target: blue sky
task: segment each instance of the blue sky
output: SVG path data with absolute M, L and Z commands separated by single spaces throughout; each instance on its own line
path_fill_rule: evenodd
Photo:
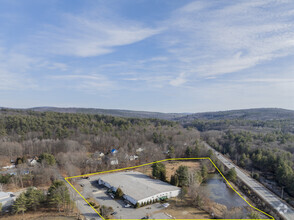
M 200 0 L 196 1 L 180 0 L 52 0 L 45 1 L 33 0 L 0 0 L 0 106 L 25 108 L 37 106 L 82 107 L 125 109 L 170 112 L 196 112 L 263 107 L 276 107 L 294 109 L 294 2 L 290 0 L 248 0 L 244 1 L 218 0 Z

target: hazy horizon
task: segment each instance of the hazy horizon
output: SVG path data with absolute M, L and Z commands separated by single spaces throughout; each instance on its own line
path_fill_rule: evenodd
M 144 112 L 154 112 L 168 114 L 174 114 L 172 113 L 179 114 L 187 114 L 202 113 L 217 112 L 234 111 L 245 110 L 264 109 L 277 109 L 290 111 L 294 111 L 294 109 L 288 109 L 276 107 L 269 107 L 263 108 L 265 107 L 256 108 L 252 108 L 234 109 L 216 110 L 209 111 L 191 112 L 171 112 L 173 111 L 167 112 L 159 111 L 145 110 L 131 109 L 113 108 L 94 107 L 84 107 L 66 106 L 68 107 L 62 106 L 41 106 L 23 107 L 14 107 L 0 106 L 0 108 L 17 109 L 24 110 L 38 108 L 50 108 L 71 109 L 69 108 L 76 109 L 93 109 L 112 110 L 133 111 Z

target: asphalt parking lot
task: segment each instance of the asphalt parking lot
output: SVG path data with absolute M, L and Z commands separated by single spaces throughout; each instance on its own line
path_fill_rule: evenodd
M 164 207 L 159 203 L 157 203 L 146 206 L 139 208 L 134 208 L 130 207 L 125 209 L 125 204 L 123 200 L 116 200 L 111 198 L 107 193 L 107 187 L 100 187 L 97 182 L 98 178 L 97 176 L 92 176 L 88 179 L 81 179 L 77 180 L 78 185 L 83 185 L 83 189 L 81 193 L 86 199 L 91 197 L 95 199 L 100 205 L 111 206 L 117 214 L 113 215 L 115 219 L 140 219 L 148 215 L 152 219 L 169 219 L 171 218 L 164 213 Z M 97 218 L 98 220 L 98 215 Z

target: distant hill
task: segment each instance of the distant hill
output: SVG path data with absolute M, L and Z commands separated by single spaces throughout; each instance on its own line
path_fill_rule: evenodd
M 255 109 L 231 110 L 227 111 L 209 112 L 191 114 L 187 115 L 175 119 L 173 120 L 179 121 L 184 123 L 186 122 L 190 122 L 197 119 L 208 120 L 215 120 L 236 119 L 255 120 L 268 121 L 266 120 L 271 120 L 294 119 L 294 112 L 293 110 L 289 110 L 277 108 L 257 108 Z
M 264 121 L 273 120 L 277 120 L 290 119 L 294 120 L 294 110 L 289 110 L 277 108 L 263 108 L 249 109 L 233 110 L 212 112 L 196 113 L 163 113 L 159 112 L 137 111 L 129 110 L 111 109 L 89 108 L 72 108 L 44 107 L 33 107 L 35 108 L 23 109 L 10 109 L 13 110 L 10 114 L 17 114 L 21 112 L 29 110 L 33 111 L 42 112 L 49 112 L 72 113 L 93 114 L 97 114 L 114 116 L 118 117 L 141 118 L 153 118 L 160 119 L 177 121 L 185 124 L 197 119 L 202 120 L 220 120 L 233 119 L 256 120 Z M 5 109 L 9 110 L 9 108 L 1 108 Z
M 73 113 L 94 114 L 100 114 L 121 117 L 142 118 L 152 118 L 168 120 L 173 120 L 189 114 L 187 113 L 162 113 L 158 112 L 138 111 L 127 110 L 113 109 L 109 109 L 89 108 L 67 108 L 47 107 L 37 107 L 33 108 L 27 109 L 28 110 L 43 112 L 48 112 L 48 111 L 64 113 Z

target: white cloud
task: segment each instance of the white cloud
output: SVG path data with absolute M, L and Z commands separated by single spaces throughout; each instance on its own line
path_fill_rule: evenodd
M 145 27 L 140 24 L 122 19 L 118 21 L 107 21 L 101 18 L 89 18 L 85 16 L 80 16 L 66 15 L 60 27 L 54 26 L 48 26 L 45 31 L 36 35 L 35 41 L 45 50 L 51 53 L 56 54 L 73 56 L 86 57 L 96 56 L 113 52 L 117 46 L 127 45 L 141 41 L 154 35 L 159 33 L 162 30 L 158 29 Z
M 50 64 L 49 63 L 48 69 L 59 70 L 64 71 L 68 70 L 68 65 L 64 63 L 54 62 Z
M 292 84 L 293 88 L 294 86 L 294 78 L 245 78 L 247 79 L 233 80 L 229 80 L 227 81 L 233 82 L 250 83 L 263 83 L 280 84 L 286 83 L 288 84 Z
M 49 78 L 56 80 L 63 80 L 70 81 L 70 83 L 68 86 L 69 88 L 73 88 L 86 91 L 107 90 L 114 90 L 118 89 L 118 85 L 113 81 L 109 79 L 105 76 L 100 74 L 73 74 L 69 75 L 58 75 L 52 76 Z
M 37 88 L 38 86 L 28 73 L 27 73 L 32 67 L 38 61 L 28 56 L 18 53 L 16 53 L 0 48 L 0 90 L 17 90 Z
M 245 2 L 231 1 L 207 1 L 203 0 L 193 2 L 188 4 L 174 12 L 173 16 L 164 23 L 170 28 L 163 40 L 163 43 L 170 53 L 178 62 L 174 62 L 174 66 L 182 66 L 186 72 L 193 73 L 194 77 L 201 77 L 228 74 L 254 67 L 259 64 L 270 61 L 277 58 L 294 54 L 294 34 L 293 13 L 294 5 L 292 1 L 256 0 L 250 0 Z M 178 69 L 175 71 L 182 71 Z
M 174 86 L 178 86 L 182 85 L 186 82 L 185 75 L 184 73 L 180 73 L 179 76 L 172 80 L 169 81 L 170 85 Z

